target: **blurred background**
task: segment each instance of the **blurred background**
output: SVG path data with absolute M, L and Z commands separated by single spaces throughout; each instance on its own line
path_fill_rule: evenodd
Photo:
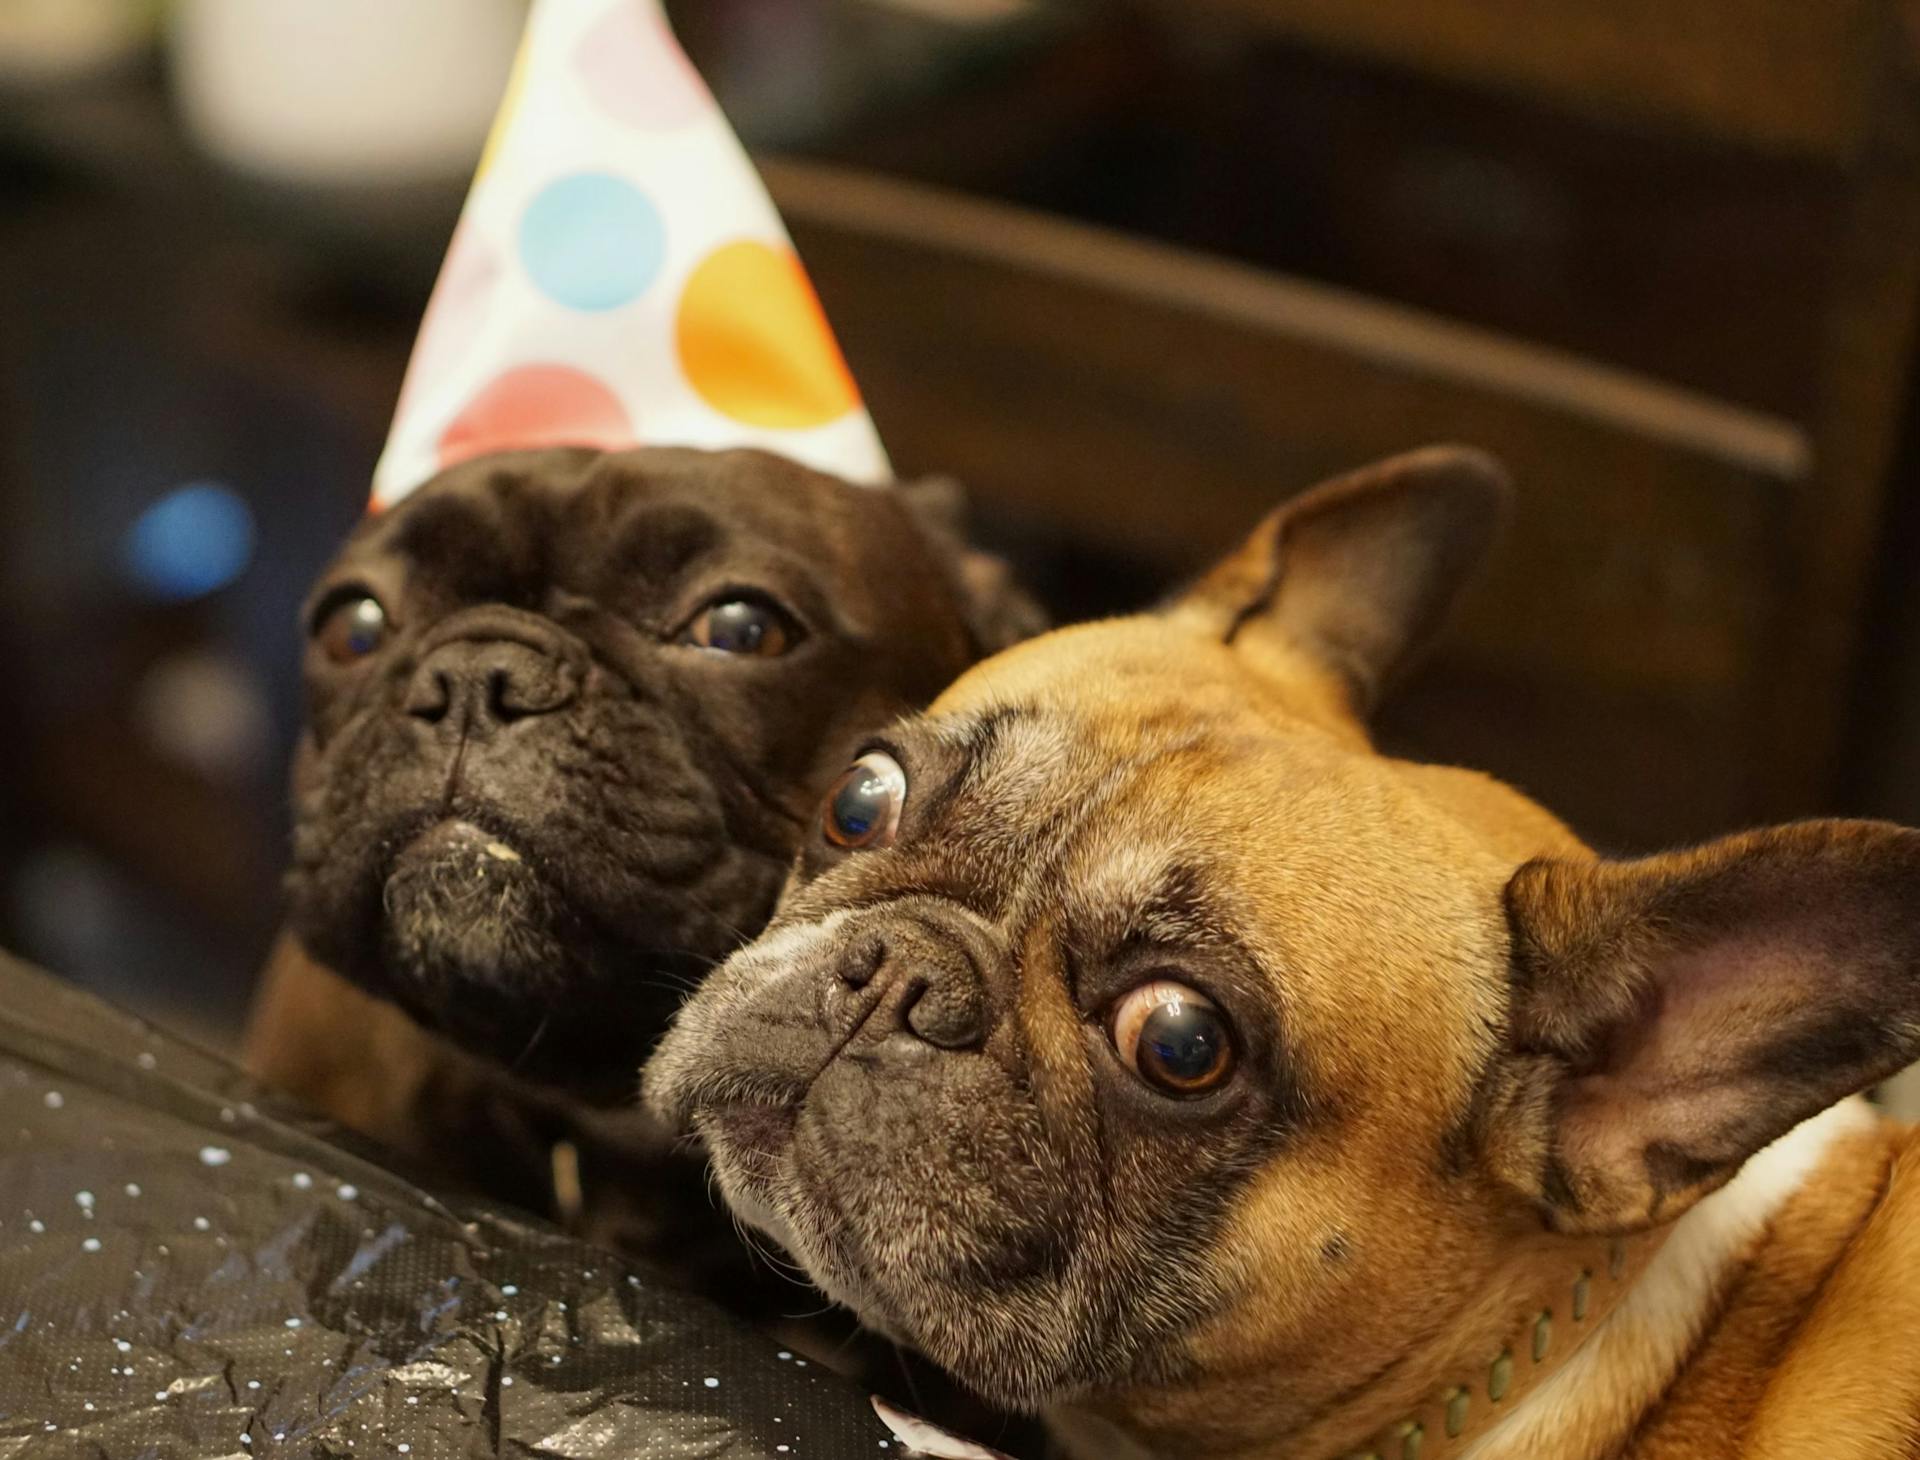
M 1010 554 L 1061 616 L 1143 604 L 1313 479 L 1401 447 L 1458 438 L 1503 454 L 1525 493 L 1517 526 L 1446 646 L 1395 699 L 1383 731 L 1392 748 L 1481 765 L 1522 784 L 1610 850 L 1638 850 L 1796 814 L 1847 811 L 1920 821 L 1920 550 L 1911 359 L 1920 276 L 1920 4 L 1891 0 L 695 0 L 670 6 L 687 47 L 765 169 L 900 469 L 956 473 L 972 489 L 981 535 Z M 0 0 L 0 943 L 216 1045 L 230 1043 L 275 920 L 286 827 L 283 769 L 299 721 L 297 604 L 360 510 L 414 333 L 519 32 L 519 0 Z

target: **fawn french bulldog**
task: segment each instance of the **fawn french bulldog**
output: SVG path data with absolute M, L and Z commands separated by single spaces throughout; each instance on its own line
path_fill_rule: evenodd
M 1381 685 L 1436 624 L 1501 518 L 1507 487 L 1484 457 L 1445 448 L 1398 459 L 1295 499 L 1225 563 L 1161 613 L 1057 631 L 971 669 L 925 713 L 877 736 L 829 798 L 769 930 L 702 984 L 645 1071 L 651 1107 L 702 1137 L 734 1211 L 779 1241 L 828 1293 L 1002 1405 L 1044 1412 L 1068 1453 L 1085 1460 L 1364 1456 L 1387 1460 L 1912 1456 L 1920 1439 L 1920 1142 L 1851 1097 L 1920 1053 L 1920 833 L 1868 822 L 1798 823 L 1636 861 L 1604 861 L 1522 794 L 1475 772 L 1385 759 L 1371 749 L 1360 718 Z

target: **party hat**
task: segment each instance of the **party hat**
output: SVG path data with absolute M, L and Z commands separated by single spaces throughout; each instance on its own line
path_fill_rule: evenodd
M 390 505 L 448 466 L 491 452 L 545 445 L 763 447 L 859 482 L 889 481 L 888 461 L 803 269 L 752 164 L 672 34 L 658 0 L 534 0 L 518 58 L 416 344 L 372 495 L 375 507 Z

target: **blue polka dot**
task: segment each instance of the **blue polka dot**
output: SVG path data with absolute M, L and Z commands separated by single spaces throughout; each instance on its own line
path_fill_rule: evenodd
M 618 177 L 597 173 L 579 173 L 562 178 L 545 187 L 529 205 L 522 220 L 519 239 L 522 263 L 537 286 L 556 303 L 583 311 L 605 311 L 627 304 L 644 292 L 658 274 L 665 254 L 665 228 L 659 212 L 641 191 Z

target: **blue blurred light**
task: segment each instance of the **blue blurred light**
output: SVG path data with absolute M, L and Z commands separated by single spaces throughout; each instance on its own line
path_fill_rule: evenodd
M 134 581 L 151 596 L 166 601 L 184 601 L 212 593 L 237 579 L 251 560 L 255 538 L 252 512 L 236 493 L 218 484 L 203 482 L 176 487 L 146 507 L 130 526 L 122 549 L 126 567 Z

